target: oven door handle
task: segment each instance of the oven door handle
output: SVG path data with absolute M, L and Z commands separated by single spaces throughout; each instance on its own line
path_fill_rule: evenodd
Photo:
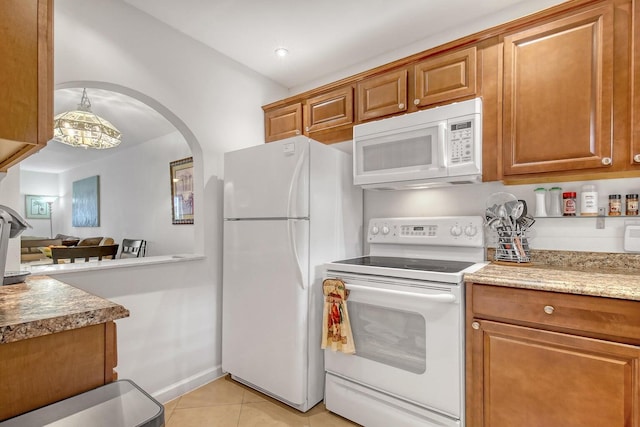
M 345 283 L 346 288 L 352 290 L 375 293 L 379 295 L 385 295 L 389 296 L 391 295 L 403 297 L 409 297 L 413 299 L 421 299 L 426 301 L 446 303 L 452 303 L 456 302 L 456 296 L 450 293 L 430 294 L 413 293 L 401 291 L 385 289 L 380 289 L 378 288 Z

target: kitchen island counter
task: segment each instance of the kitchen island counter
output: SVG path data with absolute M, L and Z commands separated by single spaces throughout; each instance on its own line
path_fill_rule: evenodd
M 640 275 L 640 269 L 630 268 L 598 268 L 594 266 L 587 267 L 550 265 L 542 263 L 535 263 L 523 265 L 500 263 L 491 263 L 477 272 L 465 274 L 464 278 L 465 282 L 555 292 L 640 301 L 640 283 L 637 279 Z
M 13 285 L 0 286 L 0 344 L 3 344 L 103 323 L 129 316 L 129 311 L 122 306 L 110 301 L 88 293 L 47 276 L 33 276 L 27 278 L 26 282 Z

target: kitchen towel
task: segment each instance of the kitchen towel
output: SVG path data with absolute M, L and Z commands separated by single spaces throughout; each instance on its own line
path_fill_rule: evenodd
M 323 328 L 321 348 L 324 349 L 329 348 L 334 351 L 339 351 L 348 354 L 355 354 L 355 347 L 348 314 L 346 301 L 349 293 L 343 281 L 338 279 L 325 279 L 323 282 L 323 291 L 325 298 L 323 313 Z

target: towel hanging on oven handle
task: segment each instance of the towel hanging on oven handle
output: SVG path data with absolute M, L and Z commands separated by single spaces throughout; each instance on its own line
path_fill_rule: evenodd
M 323 312 L 323 327 L 321 349 L 329 348 L 334 351 L 339 351 L 348 354 L 355 354 L 355 347 L 346 304 L 349 292 L 346 288 L 344 282 L 339 279 L 325 279 L 323 282 L 323 293 L 325 297 Z

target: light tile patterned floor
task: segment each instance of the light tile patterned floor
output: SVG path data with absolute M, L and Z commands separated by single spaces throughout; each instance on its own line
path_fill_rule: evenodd
M 271 426 L 284 427 L 353 427 L 359 425 L 327 411 L 323 403 L 318 404 L 306 413 L 302 413 L 233 380 L 229 376 L 225 376 L 193 391 L 164 405 L 166 427 L 267 427 Z

